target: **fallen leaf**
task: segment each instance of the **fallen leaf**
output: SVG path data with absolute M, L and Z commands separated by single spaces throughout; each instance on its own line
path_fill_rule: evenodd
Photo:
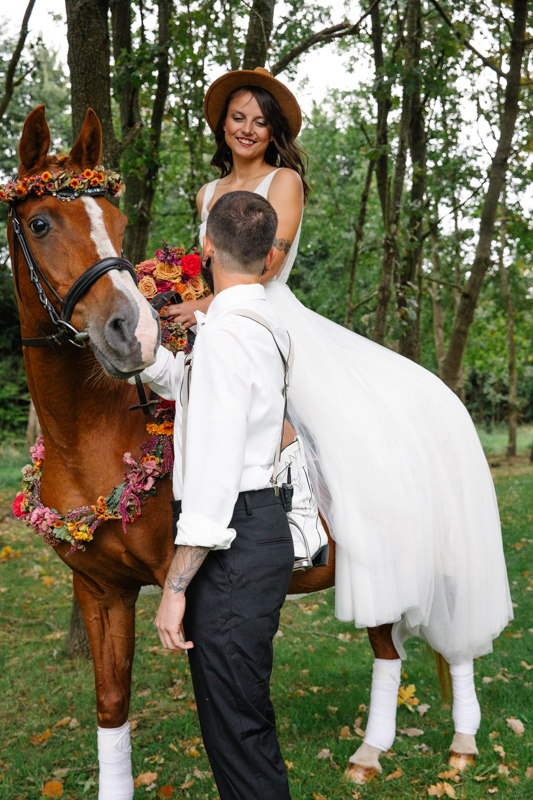
M 529 670 L 533 669 L 533 665 L 530 665 L 525 662 L 526 661 L 521 661 L 520 664 L 522 666 L 526 669 Z
M 41 791 L 43 796 L 49 798 L 61 798 L 63 795 L 63 786 L 61 782 L 57 781 L 52 781 L 45 783 Z
M 497 787 L 492 787 L 488 789 L 488 794 L 494 794 L 498 792 L 498 791 Z
M 140 786 L 147 786 L 157 779 L 157 773 L 148 772 L 144 773 L 141 773 L 138 777 L 134 779 L 134 787 L 137 788 Z
M 497 752 L 502 758 L 503 760 L 505 757 L 505 752 L 502 746 L 498 745 L 494 745 L 493 750 L 494 748 L 494 752 Z
M 428 789 L 428 794 L 432 796 L 441 797 L 445 795 L 451 798 L 456 798 L 455 790 L 450 784 L 446 782 L 442 782 L 431 786 Z
M 354 791 L 352 795 L 352 800 L 360 800 L 361 797 L 361 793 L 358 791 Z
M 70 723 L 72 718 L 68 717 L 64 717 L 56 723 L 55 723 L 53 727 L 56 728 L 64 726 Z
M 398 697 L 398 706 L 404 705 L 411 711 L 415 710 L 410 706 L 419 705 L 419 700 L 415 696 L 416 688 L 414 684 L 411 684 L 406 687 L 401 686 L 399 690 Z
M 533 777 L 533 766 L 527 767 L 527 768 L 524 776 L 528 779 L 532 779 Z
M 409 737 L 414 737 L 421 736 L 425 733 L 422 729 L 414 728 L 404 728 L 406 729 L 401 729 L 400 728 L 399 733 L 405 735 Z
M 482 679 L 482 683 L 485 684 L 487 684 L 493 682 L 493 678 L 488 676 L 484 676 Z
M 52 774 L 53 774 L 53 776 L 59 780 L 63 779 L 68 775 L 71 770 L 70 768 L 59 768 L 61 769 L 54 770 Z
M 285 759 L 285 763 L 287 770 L 295 769 L 294 768 L 294 762 L 286 760 Z
M 493 740 L 498 737 L 499 733 L 495 731 L 494 731 L 489 734 L 489 739 Z
M 327 711 L 331 714 L 333 714 L 337 712 L 339 707 L 327 706 Z
M 44 733 L 40 735 L 36 733 L 30 738 L 31 743 L 35 745 L 45 744 L 51 734 L 50 729 L 47 729 Z
M 166 785 L 159 790 L 157 797 L 161 800 L 166 800 L 174 795 L 174 787 L 171 785 Z
M 421 717 L 423 717 L 431 707 L 429 704 L 420 704 L 417 709 L 416 709 L 420 716 Z
M 474 780 L 478 782 L 481 782 L 487 780 L 489 776 L 474 776 Z
M 186 781 L 180 785 L 181 790 L 185 790 L 191 787 L 195 782 L 193 779 L 189 779 L 191 780 Z
M 524 733 L 525 727 L 522 721 L 512 716 L 506 720 L 508 726 L 516 735 L 520 736 Z
M 324 795 L 320 793 L 317 793 L 313 792 L 313 800 L 327 800 L 327 797 Z
M 397 778 L 402 776 L 404 774 L 402 770 L 400 768 L 396 768 L 396 770 L 388 775 L 386 776 L 385 781 L 389 781 Z
M 458 768 L 455 768 L 450 770 L 442 772 L 438 774 L 438 777 L 443 779 L 445 780 L 449 780 L 453 779 L 457 776 L 459 771 Z
M 351 733 L 350 728 L 349 726 L 345 726 L 341 728 L 341 729 L 339 737 L 341 739 L 351 739 Z
M 500 764 L 498 767 L 498 772 L 500 775 L 507 776 L 510 774 L 509 768 L 504 764 Z
M 312 686 L 308 688 L 310 689 L 309 690 L 315 694 L 316 694 L 324 687 L 316 686 Z
M 322 759 L 331 758 L 332 756 L 330 749 L 325 748 L 321 750 L 320 750 L 317 756 L 318 759 Z
M 508 780 L 512 784 L 516 786 L 517 785 L 520 783 L 520 777 L 517 775 L 516 775 Z
M 365 736 L 365 731 L 361 728 L 358 726 L 354 728 L 356 735 L 357 735 L 362 738 L 366 737 Z

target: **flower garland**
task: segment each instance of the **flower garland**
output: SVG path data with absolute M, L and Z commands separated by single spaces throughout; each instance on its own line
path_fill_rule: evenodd
M 32 463 L 22 469 L 23 490 L 16 495 L 13 506 L 15 516 L 25 521 L 48 544 L 55 547 L 63 540 L 71 544 L 67 556 L 79 549 L 84 550 L 86 543 L 91 541 L 98 526 L 105 520 L 121 520 L 126 533 L 126 523 L 135 521 L 149 495 L 156 496 L 156 481 L 173 471 L 173 433 L 175 410 L 175 402 L 160 399 L 154 413 L 154 422 L 149 422 L 146 427 L 149 438 L 142 447 L 138 462 L 128 453 L 124 454 L 123 461 L 128 469 L 123 483 L 113 489 L 108 497 L 99 496 L 95 505 L 81 507 L 63 514 L 52 508 L 44 506 L 40 498 L 41 476 L 45 453 L 43 437 L 39 437 L 30 451 Z M 174 290 L 184 299 L 194 299 L 208 294 L 209 290 L 200 274 L 200 257 L 195 254 L 186 256 L 181 248 L 170 248 L 164 243 L 163 249 L 156 252 L 156 257 L 137 266 L 136 271 L 141 276 L 150 277 L 156 289 L 156 294 Z M 189 350 L 186 331 L 180 324 L 161 319 L 162 344 L 174 353 Z M 186 296 L 186 292 L 194 292 L 194 298 Z M 168 280 L 168 273 L 172 273 L 172 279 Z
M 84 193 L 99 193 L 103 191 L 111 197 L 119 197 L 124 191 L 126 186 L 117 172 L 99 166 L 94 169 L 87 169 L 81 173 L 63 170 L 56 174 L 46 171 L 38 175 L 21 178 L 15 178 L 0 186 L 0 203 L 9 204 L 25 198 L 32 193 L 41 196 L 46 192 L 64 201 L 69 201 L 76 198 Z M 59 190 L 71 189 L 73 194 L 58 195 Z

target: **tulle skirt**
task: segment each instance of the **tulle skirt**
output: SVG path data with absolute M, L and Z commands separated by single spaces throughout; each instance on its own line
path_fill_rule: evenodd
M 404 657 L 403 641 L 414 635 L 424 639 L 451 664 L 492 651 L 492 643 L 513 615 L 503 551 L 499 515 L 491 474 L 471 419 L 462 402 L 439 378 L 413 362 L 318 315 L 303 306 L 285 285 L 270 281 L 266 287 L 268 297 L 290 333 L 295 353 L 288 403 L 290 421 L 304 441 L 311 477 L 320 508 L 337 546 L 336 617 L 362 627 L 394 622 L 393 638 L 400 656 Z

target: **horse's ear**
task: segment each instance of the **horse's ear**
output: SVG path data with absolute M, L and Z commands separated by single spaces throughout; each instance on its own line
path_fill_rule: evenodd
M 102 141 L 102 132 L 100 123 L 96 114 L 91 108 L 89 108 L 79 137 L 70 152 L 70 159 L 83 170 L 88 168 L 92 169 L 100 164 Z
M 40 105 L 31 112 L 26 119 L 19 145 L 19 154 L 20 158 L 19 175 L 21 177 L 43 164 L 47 155 L 50 145 L 50 133 L 48 125 L 45 118 L 45 105 Z

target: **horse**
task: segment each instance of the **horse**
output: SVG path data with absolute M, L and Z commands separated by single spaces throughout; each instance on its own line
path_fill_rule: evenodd
M 48 191 L 45 179 L 36 191 L 26 191 L 30 177 L 48 173 L 51 188 L 57 175 L 94 172 L 101 158 L 102 134 L 97 115 L 89 108 L 80 135 L 69 154 L 49 155 L 50 133 L 42 104 L 31 112 L 25 122 L 19 146 L 20 164 L 18 175 L 21 199 L 11 198 L 8 237 L 19 311 L 26 373 L 30 392 L 41 426 L 46 456 L 42 469 L 41 496 L 44 506 L 62 511 L 89 506 L 124 480 L 123 453 L 138 453 L 147 439 L 146 419 L 141 409 L 127 410 L 137 402 L 136 389 L 126 381 L 153 363 L 160 338 L 158 315 L 137 289 L 132 266 L 119 254 L 127 218 L 98 189 L 82 191 L 71 180 L 71 189 L 63 192 Z M 102 732 L 123 730 L 128 718 L 135 633 L 135 602 L 142 586 L 163 586 L 174 552 L 171 521 L 171 483 L 167 475 L 158 482 L 156 498 L 149 497 L 139 518 L 125 530 L 120 519 L 104 519 L 84 552 L 63 541 L 54 541 L 56 553 L 72 569 L 74 591 L 83 616 L 94 662 L 100 765 L 99 799 L 134 797 L 128 732 L 120 767 L 111 765 Z M 328 533 L 330 547 L 328 565 L 293 574 L 289 594 L 311 593 L 335 585 L 335 546 Z M 381 772 L 378 748 L 364 743 L 349 761 L 347 777 L 360 784 Z M 375 658 L 388 662 L 399 658 L 391 636 L 392 624 L 367 629 Z M 476 752 L 474 736 L 458 742 L 456 733 L 451 750 L 464 766 Z M 395 713 L 396 695 L 391 703 Z

